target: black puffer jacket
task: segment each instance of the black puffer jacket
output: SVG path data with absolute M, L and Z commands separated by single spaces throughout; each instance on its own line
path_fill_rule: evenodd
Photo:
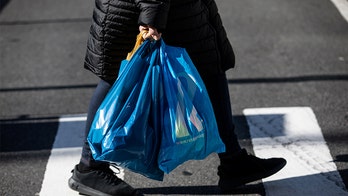
M 151 25 L 162 31 L 163 40 L 169 45 L 184 47 L 188 52 L 194 63 L 201 75 L 217 73 L 221 73 L 234 66 L 234 54 L 221 21 L 216 4 L 214 0 L 96 0 L 96 5 L 93 14 L 93 21 L 90 30 L 85 61 L 85 67 L 103 79 L 108 80 L 113 80 L 117 77 L 120 61 L 124 59 L 127 53 L 133 48 L 138 29 L 139 24 L 147 25 Z

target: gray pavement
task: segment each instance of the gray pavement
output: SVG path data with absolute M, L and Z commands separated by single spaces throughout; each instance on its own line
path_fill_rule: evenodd
M 237 56 L 237 67 L 227 72 L 230 84 L 230 93 L 238 135 L 243 146 L 252 152 L 249 133 L 242 111 L 246 108 L 269 107 L 305 106 L 311 107 L 315 113 L 335 163 L 346 186 L 348 182 L 348 129 L 348 24 L 329 0 L 288 1 L 284 0 L 267 0 L 263 1 L 245 0 L 217 0 L 223 21 Z M 95 76 L 82 68 L 83 61 L 93 5 L 93 1 L 73 0 L 56 1 L 52 0 L 1 0 L 0 17 L 0 101 L 0 122 L 21 120 L 20 125 L 12 126 L 0 124 L 0 195 L 37 195 L 40 191 L 45 169 L 58 125 L 55 120 L 61 115 L 86 113 L 90 97 L 98 80 Z M 181 166 L 161 182 L 153 181 L 136 174 L 128 173 L 125 177 L 126 181 L 150 195 L 218 195 L 216 168 L 218 164 L 217 156 L 213 155 L 202 161 L 191 161 Z M 256 182 L 236 191 L 232 195 L 265 195 L 262 183 Z
M 4 109 L 7 104 L 13 106 L 5 110 L 1 110 L 0 116 L 14 116 L 26 114 L 48 115 L 53 114 L 66 114 L 78 112 L 85 112 L 89 99 L 91 93 L 93 89 L 90 85 L 96 83 L 97 78 L 82 68 L 93 3 L 92 1 L 66 1 L 62 2 L 41 0 L 29 1 L 11 0 L 3 7 L 0 17 L 1 38 L 0 42 L 1 46 L 1 54 L 0 62 L 3 70 L 0 74 L 2 87 L 2 91 L 0 107 Z M 85 94 L 79 99 L 79 94 Z M 21 99 L 24 95 L 27 99 Z M 12 97 L 8 100 L 6 97 Z

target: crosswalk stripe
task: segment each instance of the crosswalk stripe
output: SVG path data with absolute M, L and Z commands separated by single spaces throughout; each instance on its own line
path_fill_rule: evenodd
M 56 196 L 60 195 L 71 196 L 78 195 L 78 193 L 68 188 L 68 180 L 71 176 L 70 171 L 79 160 L 79 156 L 81 155 L 81 148 L 63 148 L 59 149 L 52 149 L 50 158 L 49 158 L 42 186 L 40 193 L 40 196 Z
M 284 196 L 291 195 L 347 195 L 344 184 L 339 174 L 331 156 L 315 116 L 311 108 L 307 107 L 292 107 L 288 108 L 257 108 L 245 109 L 243 112 L 246 117 L 249 127 L 254 151 L 256 156 L 265 158 L 270 157 L 284 157 L 288 162 L 285 168 L 276 174 L 263 180 L 266 191 L 266 195 Z
M 348 23 L 348 1 L 346 0 L 332 0 L 330 1 L 334 4 L 341 14 L 345 19 Z
M 45 174 L 40 193 L 40 196 L 56 196 L 60 195 L 69 196 L 74 196 L 79 194 L 68 187 L 68 180 L 71 176 L 71 172 L 70 172 L 79 161 L 81 155 L 81 151 L 84 138 L 84 128 L 86 119 L 86 115 L 81 115 L 67 116 L 63 116 L 58 120 L 59 124 L 57 133 L 51 152 L 46 168 Z M 122 168 L 117 176 L 123 179 L 124 172 Z
M 59 124 L 57 133 L 46 168 L 45 174 L 40 193 L 40 196 L 46 196 L 65 195 L 69 196 L 78 195 L 78 193 L 68 188 L 68 180 L 71 176 L 71 171 L 76 163 L 78 163 L 81 153 L 81 148 L 83 141 L 84 133 L 83 128 L 85 123 L 86 117 L 84 114 L 79 116 L 63 116 L 58 120 Z

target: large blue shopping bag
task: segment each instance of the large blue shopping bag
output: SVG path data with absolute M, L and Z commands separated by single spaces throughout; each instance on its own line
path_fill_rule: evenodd
M 196 159 L 203 159 L 213 152 L 219 153 L 225 151 L 225 147 L 219 136 L 218 129 L 213 109 L 205 86 L 199 74 L 189 56 L 184 48 L 175 47 L 166 45 L 162 39 L 160 48 L 161 62 L 161 72 L 163 81 L 164 93 L 164 105 L 162 109 L 163 116 L 162 121 L 162 134 L 161 145 L 158 158 L 159 167 L 165 172 L 168 173 L 187 160 Z
M 223 152 L 225 147 L 219 136 L 215 116 L 204 84 L 188 55 L 185 49 L 166 45 L 163 40 L 155 42 L 145 41 L 135 53 L 131 59 L 122 63 L 119 76 L 96 113 L 88 138 L 94 159 L 102 161 L 114 162 L 119 165 L 153 179 L 162 180 L 164 172 L 168 173 L 187 160 L 196 159 L 203 159 L 213 152 Z
M 163 180 L 163 173 L 158 166 L 157 160 L 160 142 L 160 123 L 157 117 L 161 116 L 159 108 L 160 103 L 158 98 L 160 81 L 159 52 L 159 43 L 152 43 L 146 40 L 135 53 L 129 61 L 123 61 L 120 70 L 120 74 L 96 113 L 92 126 L 87 139 L 89 143 L 95 160 L 113 162 L 120 166 L 141 174 L 152 179 Z

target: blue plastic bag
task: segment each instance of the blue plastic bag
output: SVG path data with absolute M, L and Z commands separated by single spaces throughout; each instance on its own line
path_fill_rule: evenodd
M 162 39 L 160 52 L 161 58 L 161 65 L 163 77 L 164 95 L 164 105 L 162 113 L 164 114 L 162 121 L 162 134 L 161 145 L 158 160 L 159 166 L 164 172 L 168 173 L 187 160 L 196 159 L 203 159 L 213 152 L 219 153 L 225 151 L 225 147 L 219 136 L 217 124 L 212 106 L 204 84 L 199 74 L 189 56 L 184 48 L 174 47 L 166 45 Z
M 121 67 L 119 76 L 101 105 L 96 114 L 87 139 L 89 143 L 95 160 L 112 162 L 148 177 L 157 180 L 162 180 L 164 172 L 168 173 L 187 160 L 196 159 L 203 159 L 213 152 L 219 153 L 224 151 L 225 147 L 219 136 L 214 113 L 204 84 L 187 53 L 185 49 L 166 45 L 163 40 L 155 42 L 145 41 L 129 61 L 123 61 Z
M 90 145 L 93 156 L 95 160 L 113 162 L 122 167 L 124 167 L 150 178 L 157 180 L 163 180 L 163 172 L 158 167 L 157 159 L 160 141 L 160 122 L 153 116 L 158 116 L 156 109 L 159 108 L 157 99 L 159 74 L 159 46 L 146 40 L 129 61 L 123 61 L 118 79 L 117 79 L 97 111 L 87 139 Z

